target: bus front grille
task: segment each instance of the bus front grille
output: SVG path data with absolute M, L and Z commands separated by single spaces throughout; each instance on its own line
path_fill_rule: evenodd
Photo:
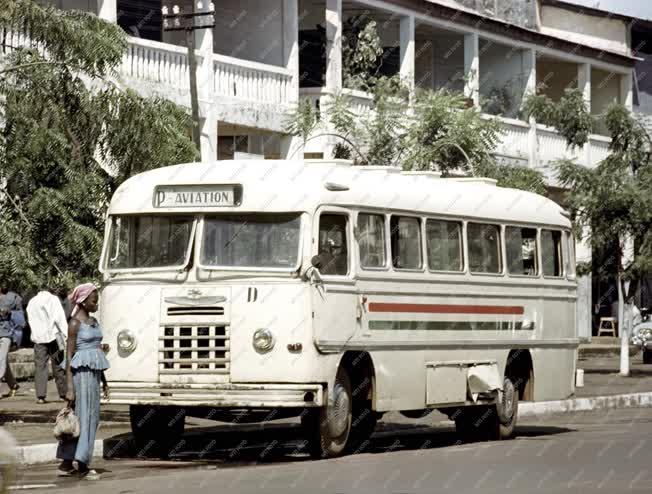
M 229 326 L 209 326 L 203 325 L 195 326 L 186 325 L 182 326 L 162 326 L 162 333 L 159 338 L 159 374 L 228 374 L 230 365 Z

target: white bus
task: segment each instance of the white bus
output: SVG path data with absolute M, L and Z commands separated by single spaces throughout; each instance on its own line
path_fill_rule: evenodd
M 551 200 L 533 193 L 498 187 L 489 179 L 443 179 L 431 172 L 407 172 L 385 167 L 354 167 L 347 161 L 231 161 L 184 164 L 146 172 L 129 179 L 116 191 L 109 208 L 101 266 L 104 278 L 100 315 L 106 342 L 111 344 L 110 403 L 131 405 L 132 429 L 137 440 L 176 438 L 183 430 L 184 414 L 228 420 L 234 415 L 254 421 L 269 417 L 301 416 L 312 455 L 327 457 L 354 452 L 365 443 L 383 412 L 398 411 L 411 418 L 436 408 L 454 419 L 459 432 L 468 438 L 506 438 L 513 434 L 519 401 L 563 399 L 573 394 L 578 341 L 575 322 L 576 289 L 571 224 L 564 210 Z

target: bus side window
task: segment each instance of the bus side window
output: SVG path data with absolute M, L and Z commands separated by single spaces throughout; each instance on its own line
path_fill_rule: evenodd
M 318 253 L 322 260 L 321 273 L 327 275 L 347 275 L 349 270 L 347 240 L 346 229 L 347 231 L 347 216 L 340 214 L 320 214 Z
M 458 222 L 441 220 L 426 219 L 426 250 L 428 258 L 428 268 L 432 271 L 463 271 L 462 238 L 462 223 Z
M 357 223 L 359 235 L 358 239 L 360 262 L 361 267 L 366 268 L 381 268 L 386 266 L 385 227 L 384 216 L 377 214 L 359 213 Z
M 469 266 L 471 272 L 480 273 L 501 273 L 502 269 L 502 261 L 500 241 L 500 228 L 498 225 L 474 223 L 468 223 L 467 227 L 467 231 L 469 255 Z
M 408 217 L 392 216 L 390 222 L 391 232 L 391 244 L 393 267 L 400 269 L 422 269 L 421 232 L 420 223 L 420 219 L 412 217 Z
M 509 273 L 515 275 L 538 276 L 537 264 L 536 239 L 537 230 L 534 228 L 526 228 L 507 226 L 505 232 L 506 251 L 507 259 L 506 263 Z
M 563 272 L 562 257 L 562 244 L 561 239 L 562 235 L 560 231 L 546 230 L 542 228 L 541 233 L 542 268 L 544 276 L 561 277 Z

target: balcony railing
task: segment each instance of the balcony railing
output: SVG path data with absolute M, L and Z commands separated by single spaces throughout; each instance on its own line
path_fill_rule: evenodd
M 530 148 L 529 140 L 530 132 L 530 127 L 528 123 L 516 119 L 500 118 L 502 125 L 503 133 L 496 148 L 496 154 L 512 159 L 529 162 Z
M 129 78 L 156 83 L 176 89 L 187 90 L 189 86 L 189 78 L 188 74 L 189 66 L 186 48 L 170 44 L 161 43 L 130 37 L 126 54 L 119 68 L 119 74 Z
M 294 100 L 291 93 L 292 85 L 292 74 L 287 69 L 216 54 L 213 54 L 213 68 L 208 86 L 215 96 L 226 97 L 238 100 L 277 105 L 287 104 Z M 128 50 L 119 71 L 120 75 L 165 86 L 174 90 L 188 90 L 189 84 L 187 51 L 184 47 L 135 38 L 129 38 Z M 198 52 L 197 57 L 200 62 L 202 57 Z
M 272 104 L 287 104 L 297 98 L 291 94 L 292 88 L 292 74 L 286 69 L 260 63 L 243 60 L 221 55 L 213 54 L 214 63 L 213 74 L 213 89 L 216 95 L 243 100 Z
M 342 93 L 349 97 L 351 109 L 356 115 L 361 115 L 368 111 L 370 111 L 373 105 L 373 97 L 368 93 L 360 91 L 347 89 L 343 89 Z M 327 107 L 332 97 L 332 93 L 328 92 L 325 88 L 300 88 L 300 97 L 309 99 L 312 102 L 313 106 L 319 109 Z

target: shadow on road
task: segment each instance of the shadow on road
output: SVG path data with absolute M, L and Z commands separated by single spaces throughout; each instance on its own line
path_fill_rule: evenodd
M 307 450 L 307 443 L 303 437 L 301 427 L 297 424 L 266 424 L 234 427 L 230 426 L 222 426 L 192 429 L 171 449 L 170 460 L 181 460 L 194 463 L 221 464 L 225 466 L 239 466 L 246 464 L 305 461 L 310 459 Z M 453 426 L 431 427 L 384 423 L 360 452 L 365 453 L 380 453 L 449 447 L 462 444 Z M 104 445 L 105 459 L 150 459 L 149 447 L 139 450 L 130 434 L 123 434 L 105 440 Z M 523 426 L 517 430 L 517 435 L 523 437 L 533 437 L 548 436 L 571 432 L 569 428 L 546 426 Z M 160 465 L 173 469 L 178 467 L 171 461 Z

